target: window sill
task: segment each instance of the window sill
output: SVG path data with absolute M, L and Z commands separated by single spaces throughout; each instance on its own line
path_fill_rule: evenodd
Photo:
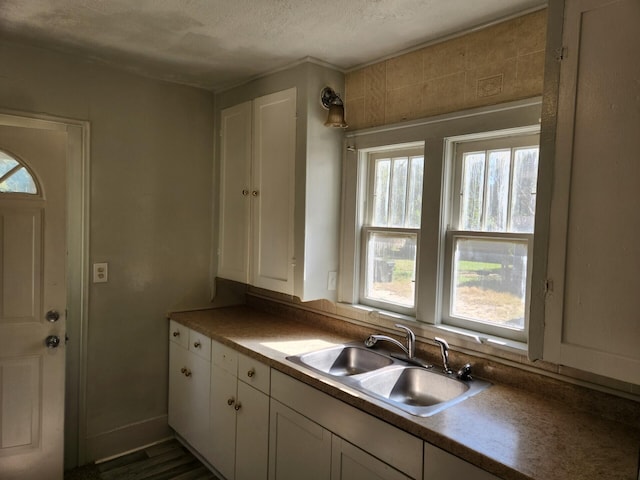
M 526 359 L 528 348 L 526 343 L 480 333 L 446 325 L 434 325 L 417 321 L 415 317 L 387 311 L 364 305 L 343 303 L 336 304 L 339 315 L 348 321 L 354 321 L 360 324 L 368 325 L 386 330 L 386 333 L 399 333 L 395 325 L 399 322 L 410 327 L 414 332 L 419 342 L 433 343 L 433 337 L 438 336 L 444 338 L 454 350 L 518 361 Z

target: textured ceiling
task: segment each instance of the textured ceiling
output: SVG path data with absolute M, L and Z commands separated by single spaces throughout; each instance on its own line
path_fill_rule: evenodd
M 138 72 L 145 75 L 216 90 L 284 66 L 306 57 L 312 57 L 344 69 L 349 69 L 442 37 L 547 4 L 540 0 L 195 0 L 0 0 L 0 33 L 10 40 L 73 53 Z

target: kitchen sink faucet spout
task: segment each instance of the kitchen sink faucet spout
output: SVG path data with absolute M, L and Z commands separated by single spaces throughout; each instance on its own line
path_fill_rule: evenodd
M 402 343 L 395 339 L 385 335 L 379 335 L 377 334 L 371 335 L 366 339 L 364 343 L 366 347 L 372 347 L 379 341 L 386 341 L 392 343 L 402 349 L 408 359 L 414 359 L 415 353 L 415 333 L 409 328 L 400 324 L 396 324 L 395 326 L 406 331 L 406 340 L 407 344 L 406 347 Z

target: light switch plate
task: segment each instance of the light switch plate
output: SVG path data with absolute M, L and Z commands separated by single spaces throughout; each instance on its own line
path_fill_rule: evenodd
M 104 283 L 108 282 L 108 263 L 93 263 L 93 283 Z

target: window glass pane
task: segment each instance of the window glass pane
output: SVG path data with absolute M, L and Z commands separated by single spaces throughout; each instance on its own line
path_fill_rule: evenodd
M 34 180 L 26 169 L 19 164 L 16 160 L 4 153 L 0 151 L 0 193 L 20 193 L 37 194 L 37 189 Z
M 511 231 L 523 233 L 533 233 L 535 216 L 536 194 L 538 162 L 538 158 L 539 150 L 537 146 L 533 148 L 525 148 L 515 149 L 514 154 L 514 166 L 511 217 Z
M 365 297 L 374 300 L 392 303 L 406 307 L 413 307 L 415 302 L 415 277 L 417 234 L 412 234 L 369 232 L 367 240 L 367 248 L 365 290 Z
M 450 311 L 451 315 L 468 320 L 497 325 L 518 330 L 524 330 L 525 304 L 527 281 L 527 242 L 515 240 L 506 241 L 489 239 L 463 238 L 455 238 L 454 243 L 453 278 Z
M 489 156 L 486 187 L 486 208 L 483 231 L 493 231 L 504 232 L 507 228 L 507 215 L 509 202 L 510 162 L 510 150 L 500 150 L 498 151 L 490 151 Z
M 372 225 L 377 226 L 386 226 L 388 221 L 389 193 L 390 169 L 391 159 L 382 159 L 375 162 L 374 198 L 373 196 L 374 203 Z
M 411 228 L 420 228 L 422 199 L 424 165 L 423 157 L 411 157 L 410 162 L 410 171 L 409 186 L 408 205 L 406 227 Z
M 394 158 L 392 164 L 393 172 L 392 176 L 391 199 L 389 225 L 393 227 L 403 227 L 405 219 L 405 206 L 407 187 L 408 157 L 402 158 Z
M 463 159 L 460 224 L 460 229 L 465 230 L 481 230 L 482 219 L 484 188 L 485 156 L 485 152 L 476 152 L 474 153 L 465 153 Z
M 11 157 L 0 151 L 0 177 L 4 176 L 8 171 L 15 167 L 19 163 Z

